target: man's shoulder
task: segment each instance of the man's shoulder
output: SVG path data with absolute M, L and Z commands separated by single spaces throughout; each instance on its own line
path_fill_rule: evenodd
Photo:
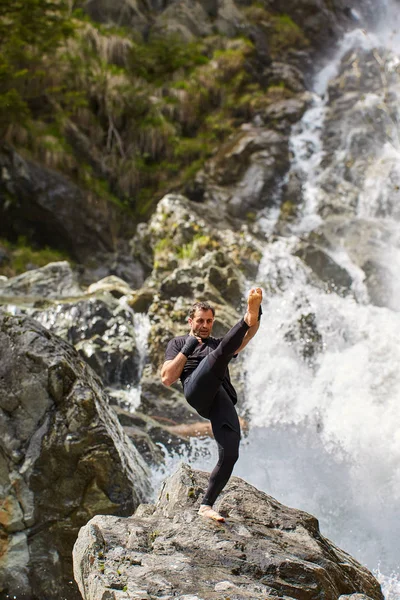
M 166 347 L 165 354 L 165 361 L 174 359 L 176 355 L 180 352 L 184 345 L 187 337 L 187 334 L 182 336 L 177 336 L 169 340 Z
M 186 340 L 188 336 L 188 334 L 184 334 L 186 335 L 177 336 L 173 338 L 170 339 L 168 343 L 178 343 L 178 344 L 183 342 L 183 344 Z
M 185 343 L 188 336 L 188 334 L 184 335 L 178 336 L 170 339 L 167 344 L 167 348 L 179 348 L 183 347 L 184 343 Z

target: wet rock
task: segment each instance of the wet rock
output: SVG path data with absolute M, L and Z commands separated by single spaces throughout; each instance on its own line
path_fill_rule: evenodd
M 303 260 L 312 270 L 319 279 L 327 284 L 332 289 L 340 293 L 346 293 L 350 290 L 352 283 L 352 278 L 346 270 L 340 266 L 321 248 L 310 244 L 307 244 L 300 247 L 294 254 Z
M 1 296 L 11 297 L 26 296 L 33 298 L 40 298 L 45 299 L 74 297 L 83 295 L 83 290 L 79 287 L 76 276 L 67 261 L 48 263 L 46 266 L 26 272 L 14 277 L 9 278 L 0 288 Z
M 80 593 L 71 586 L 71 550 L 79 528 L 96 513 L 129 515 L 149 494 L 149 482 L 147 469 L 137 450 L 123 431 L 107 400 L 100 381 L 72 347 L 33 320 L 24 316 L 15 317 L 0 311 L 0 487 L 3 500 L 0 510 L 2 558 L 0 569 L 0 593 L 23 598 L 78 599 Z
M 192 423 L 198 421 L 199 417 L 196 411 L 188 404 L 183 395 L 181 385 L 177 384 L 168 388 L 162 385 L 161 380 L 154 377 L 145 376 L 142 380 L 141 393 L 141 400 L 139 410 L 159 422 L 164 422 L 165 424 L 174 425 L 181 423 Z
M 390 151 L 389 145 L 397 143 L 390 138 L 397 107 L 397 101 L 389 91 L 392 85 L 397 86 L 397 70 L 390 67 L 383 76 L 382 64 L 391 64 L 391 56 L 385 51 L 377 49 L 371 50 L 358 48 L 350 51 L 343 58 L 338 75 L 331 81 L 328 91 L 329 97 L 325 116 L 322 136 L 324 156 L 321 165 L 323 169 L 318 179 L 318 184 L 321 190 L 316 198 L 319 213 L 325 220 L 333 215 L 342 215 L 348 218 L 362 214 L 379 217 L 397 214 L 398 200 L 399 194 L 397 160 Z M 382 168 L 389 183 L 387 187 L 374 191 L 373 183 L 382 172 Z M 374 207 L 363 206 L 366 197 Z M 337 152 L 337 148 L 342 148 L 342 152 Z
M 239 478 L 233 477 L 217 502 L 217 509 L 228 518 L 226 524 L 219 524 L 200 517 L 197 513 L 202 495 L 207 485 L 208 474 L 192 470 L 186 465 L 182 465 L 163 485 L 156 505 L 141 505 L 133 516 L 126 519 L 97 516 L 81 529 L 74 550 L 74 575 L 84 600 L 94 600 L 98 598 L 122 599 L 125 592 L 132 598 L 150 598 L 155 595 L 169 600 L 195 598 L 206 600 L 217 598 L 258 599 L 263 600 L 277 597 L 310 600 L 323 597 L 327 600 L 335 600 L 342 594 L 364 594 L 376 600 L 384 600 L 379 584 L 369 571 L 321 535 L 317 520 L 309 514 L 284 506 Z
M 94 370 L 106 386 L 117 387 L 129 385 L 137 385 L 139 381 L 139 367 L 140 357 L 136 342 L 136 334 L 133 314 L 129 307 L 120 302 L 107 292 L 98 297 L 93 297 L 73 303 L 58 304 L 40 311 L 33 311 L 32 316 L 54 333 L 74 345 L 76 349 L 84 359 Z
M 399 311 L 400 307 L 399 301 L 394 297 L 393 290 L 391 283 L 393 280 L 393 274 L 387 266 L 375 260 L 367 260 L 362 267 L 366 277 L 365 282 L 371 303 L 377 306 L 387 307 Z
M 283 133 L 289 133 L 293 124 L 299 121 L 311 103 L 311 96 L 308 92 L 295 98 L 283 100 L 273 103 L 262 112 L 262 118 L 265 124 Z
M 312 236 L 317 237 L 317 243 L 327 248 L 335 248 L 339 244 L 348 255 L 351 260 L 359 269 L 359 280 L 356 292 L 363 302 L 369 301 L 378 306 L 385 306 L 396 311 L 400 310 L 400 287 L 398 282 L 396 261 L 391 260 L 393 249 L 398 247 L 398 230 L 395 222 L 361 219 L 346 219 L 342 217 L 331 218 L 322 226 L 313 232 Z
M 316 357 L 323 349 L 323 340 L 321 335 L 318 330 L 315 315 L 314 313 L 310 313 L 306 314 L 302 314 L 297 321 L 289 326 L 289 330 L 285 334 L 283 338 L 296 348 L 298 349 L 301 356 L 309 366 L 312 366 Z

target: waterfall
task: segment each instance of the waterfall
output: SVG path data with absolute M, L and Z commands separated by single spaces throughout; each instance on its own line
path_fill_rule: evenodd
M 381 582 L 387 600 L 400 600 L 400 432 L 400 218 L 400 131 L 397 106 L 400 95 L 400 6 L 395 1 L 381 0 L 385 16 L 372 33 L 359 28 L 346 34 L 335 55 L 314 79 L 313 103 L 293 129 L 290 142 L 292 165 L 283 185 L 293 177 L 300 182 L 297 219 L 289 223 L 283 235 L 274 235 L 265 250 L 256 280 L 265 290 L 264 312 L 259 331 L 246 350 L 246 406 L 251 426 L 241 443 L 240 459 L 233 472 L 285 504 L 311 512 L 319 519 L 321 532 L 372 570 Z M 300 243 L 313 243 L 316 238 L 326 256 L 349 275 L 351 283 L 345 291 L 326 286 L 296 253 Z M 209 470 L 216 458 L 215 442 L 206 440 L 193 452 L 167 457 L 167 472 L 182 458 L 188 458 L 195 468 Z M 258 222 L 266 234 L 279 233 L 277 201 L 259 213 Z M 345 99 L 346 84 L 350 91 Z
M 297 220 L 290 225 L 288 234 L 267 246 L 259 268 L 257 283 L 266 289 L 262 326 L 247 351 L 247 403 L 251 424 L 250 433 L 243 443 L 240 463 L 234 472 L 285 503 L 305 510 L 319 517 L 322 533 L 374 571 L 382 583 L 387 600 L 400 599 L 400 343 L 400 121 L 397 106 L 400 96 L 400 53 L 399 6 L 386 1 L 386 22 L 393 26 L 391 31 L 381 22 L 374 33 L 356 30 L 346 35 L 336 55 L 315 79 L 313 104 L 293 130 L 291 139 L 292 161 L 291 170 L 302 183 Z M 316 232 L 322 240 L 330 238 L 324 249 L 327 255 L 350 274 L 353 283 L 345 293 L 337 293 L 316 281 L 311 269 L 294 253 L 301 240 L 309 240 L 309 232 Z M 327 150 L 326 127 L 337 109 L 333 98 L 340 88 L 332 81 L 342 70 L 344 85 L 356 68 L 362 70 L 364 58 L 374 65 L 380 78 L 353 100 L 351 111 L 335 124 L 336 147 Z M 376 262 L 379 268 L 373 286 L 368 278 L 368 266 Z M 353 65 L 344 67 L 342 62 L 354 49 Z
M 127 301 L 126 297 L 121 297 L 120 302 L 121 306 L 132 315 L 135 337 L 135 342 L 139 357 L 138 364 L 138 383 L 121 386 L 115 389 L 108 389 L 109 393 L 121 406 L 133 413 L 139 407 L 141 399 L 141 380 L 148 354 L 148 338 L 151 326 L 150 320 L 147 314 L 143 313 L 137 313 L 132 310 Z

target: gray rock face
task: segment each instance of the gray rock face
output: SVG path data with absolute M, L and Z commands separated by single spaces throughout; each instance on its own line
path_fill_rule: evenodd
M 221 147 L 217 155 L 208 162 L 203 173 L 198 176 L 203 182 L 205 191 L 204 198 L 210 206 L 219 206 L 219 213 L 223 216 L 225 210 L 231 217 L 240 218 L 246 218 L 249 212 L 261 208 L 266 205 L 271 197 L 271 191 L 279 179 L 289 166 L 288 139 L 278 132 L 245 125 L 240 133 Z
M 105 385 L 112 387 L 118 386 L 137 385 L 139 381 L 139 354 L 136 343 L 136 337 L 132 311 L 117 300 L 107 292 L 98 297 L 93 297 L 72 303 L 58 304 L 53 307 L 38 311 L 34 311 L 32 316 L 44 325 L 50 330 L 75 346 L 81 355 L 100 377 Z
M 312 270 L 321 281 L 326 283 L 329 289 L 333 289 L 340 293 L 347 293 L 351 287 L 352 279 L 348 272 L 337 264 L 322 248 L 312 244 L 300 244 L 299 248 L 294 254 L 303 260 Z
M 90 201 L 87 194 L 61 174 L 39 166 L 32 162 L 25 160 L 12 149 L 1 147 L 0 152 L 0 235 L 12 239 L 16 239 L 23 234 L 31 243 L 42 245 L 44 240 L 50 246 L 67 251 L 75 260 L 82 261 L 91 257 L 97 252 L 113 252 L 113 235 L 119 228 L 118 223 L 121 219 L 118 209 L 100 198 Z
M 3 499 L 0 508 L 0 537 L 2 560 L 0 566 L 0 592 L 18 598 L 74 599 L 80 597 L 71 584 L 71 550 L 79 528 L 96 513 L 129 515 L 145 497 L 149 489 L 147 470 L 137 450 L 124 433 L 108 403 L 99 380 L 71 346 L 48 331 L 35 321 L 24 316 L 16 317 L 0 311 L 0 495 Z
M 218 510 L 228 518 L 226 524 L 216 524 L 197 515 L 201 494 L 207 483 L 208 475 L 183 465 L 164 483 L 156 505 L 141 505 L 133 516 L 126 519 L 98 516 L 91 520 L 80 532 L 73 551 L 74 575 L 84 600 L 116 600 L 125 598 L 154 600 L 159 597 L 165 600 L 257 599 L 290 598 L 302 600 L 336 600 L 341 595 L 365 595 L 376 600 L 383 598 L 379 585 L 370 572 L 320 534 L 317 520 L 309 514 L 286 507 L 238 478 L 233 478 L 218 501 Z
M 11 297 L 16 297 L 25 296 L 33 298 L 39 298 L 43 300 L 47 298 L 62 298 L 80 296 L 83 292 L 78 283 L 76 277 L 67 261 L 50 263 L 43 267 L 29 271 L 0 283 L 0 296 Z

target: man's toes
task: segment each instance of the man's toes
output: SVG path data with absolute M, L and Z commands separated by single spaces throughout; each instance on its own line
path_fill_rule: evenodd
M 201 516 L 220 522 L 225 522 L 225 518 L 217 512 L 210 507 L 205 505 L 202 505 L 198 511 Z

